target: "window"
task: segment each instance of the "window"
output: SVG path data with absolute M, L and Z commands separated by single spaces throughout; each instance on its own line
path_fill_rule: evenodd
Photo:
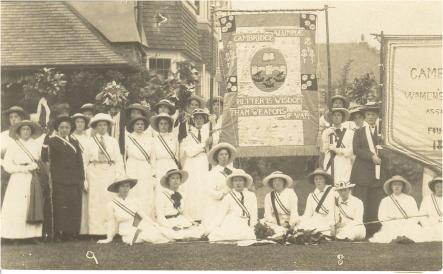
M 194 4 L 196 8 L 196 15 L 200 15 L 200 1 L 194 1 Z
M 168 78 L 170 69 L 171 69 L 171 59 L 159 58 L 149 58 L 149 70 L 155 70 L 157 73 L 162 75 L 166 78 Z

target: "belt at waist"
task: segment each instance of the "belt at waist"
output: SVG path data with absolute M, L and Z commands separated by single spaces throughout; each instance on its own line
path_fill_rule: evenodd
M 179 213 L 172 215 L 165 215 L 165 218 L 168 219 L 177 217 L 181 214 Z
M 113 161 L 108 162 L 110 161 L 94 161 L 96 160 L 88 162 L 91 164 L 107 164 L 112 165 L 116 163 Z

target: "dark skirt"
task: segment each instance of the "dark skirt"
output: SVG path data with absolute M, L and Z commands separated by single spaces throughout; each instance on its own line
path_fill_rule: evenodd
M 54 181 L 53 188 L 53 195 L 54 217 L 54 229 L 56 233 L 62 231 L 66 233 L 78 234 L 80 229 L 81 220 L 82 198 L 82 191 L 80 185 L 68 185 L 58 184 Z

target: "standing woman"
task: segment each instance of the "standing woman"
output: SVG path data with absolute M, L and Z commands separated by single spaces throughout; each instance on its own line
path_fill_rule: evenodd
M 20 239 L 42 237 L 43 208 L 41 206 L 41 222 L 32 222 L 28 215 L 36 208 L 31 208 L 31 190 L 33 183 L 38 183 L 35 179 L 35 172 L 38 168 L 36 161 L 40 160 L 41 143 L 35 140 L 37 138 L 42 135 L 42 130 L 39 125 L 28 120 L 24 120 L 15 124 L 10 130 L 10 136 L 14 141 L 10 141 L 3 163 L 6 172 L 11 174 L 8 187 L 6 191 L 2 211 L 1 221 L 2 225 L 1 234 L 1 238 L 12 239 Z M 42 206 L 44 201 L 40 201 Z
M 114 196 L 107 191 L 107 187 L 118 178 L 123 177 L 125 173 L 124 171 L 123 160 L 117 140 L 109 136 L 108 131 L 114 122 L 109 114 L 98 113 L 90 120 L 90 126 L 96 134 L 91 137 L 85 150 L 86 174 L 86 178 L 88 182 L 88 230 L 90 235 L 105 235 L 107 231 L 106 224 L 106 204 L 111 201 Z
M 53 190 L 54 226 L 55 237 L 59 240 L 71 240 L 79 234 L 81 221 L 82 201 L 82 193 L 85 177 L 82 153 L 78 141 L 69 136 L 73 128 L 73 123 L 71 117 L 62 115 L 56 118 L 54 124 L 55 135 L 49 139 L 48 145 L 49 149 L 49 154 L 43 152 L 42 158 L 45 162 L 50 161 L 50 172 L 52 180 Z
M 249 191 L 248 188 L 252 183 L 252 177 L 244 171 L 240 169 L 235 169 L 232 174 L 227 177 L 226 183 L 231 190 L 223 199 L 218 213 L 216 219 L 212 225 L 207 228 L 208 238 L 210 242 L 239 240 L 252 240 L 256 239 L 254 228 L 257 221 L 257 200 L 255 194 Z
M 209 119 L 212 128 L 211 128 L 213 139 L 213 144 L 218 144 L 220 140 L 220 135 L 222 127 L 222 123 L 223 103 L 224 102 L 223 97 L 219 96 L 215 96 L 212 100 L 209 101 L 209 105 L 211 112 Z
M 206 194 L 206 187 L 208 176 L 209 163 L 208 162 L 207 151 L 210 140 L 209 135 L 209 127 L 203 127 L 208 121 L 208 114 L 204 109 L 197 108 L 192 113 L 194 125 L 190 127 L 187 137 L 182 142 L 183 149 L 186 160 L 184 164 L 184 168 L 189 174 L 189 180 L 182 186 L 186 201 L 184 211 L 185 213 L 195 220 L 201 222 L 204 217 L 205 211 L 203 207 L 201 206 L 204 201 Z
M 182 169 L 178 160 L 179 145 L 177 138 L 171 133 L 173 128 L 173 118 L 169 115 L 165 113 L 161 113 L 151 118 L 151 125 L 154 130 L 158 132 L 157 136 L 154 137 L 152 141 L 152 160 L 154 164 L 154 174 L 158 180 L 167 173 L 166 172 L 172 169 Z
M 205 217 L 202 222 L 206 226 L 210 226 L 212 222 L 213 222 L 221 204 L 223 197 L 230 191 L 226 184 L 226 177 L 230 175 L 234 169 L 232 164 L 236 156 L 236 148 L 228 143 L 220 143 L 213 147 L 209 153 L 208 160 L 213 167 L 208 175 L 208 179 L 206 183 L 207 191 L 207 195 L 206 200 L 207 200 Z
M 80 113 L 77 113 L 71 116 L 74 126 L 74 131 L 70 136 L 75 140 L 77 140 L 81 151 L 84 156 L 85 150 L 88 144 L 90 136 L 88 133 L 91 129 L 88 129 L 89 120 L 88 116 Z M 83 235 L 88 234 L 88 183 L 86 177 L 83 184 L 82 199 L 82 203 L 81 222 L 79 235 Z M 87 164 L 83 156 L 83 161 L 84 170 Z
M 135 199 L 140 206 L 140 210 L 147 216 L 152 218 L 154 215 L 154 183 L 151 153 L 152 155 L 152 138 L 147 136 L 145 133 L 145 129 L 149 126 L 149 122 L 144 116 L 138 116 L 130 121 L 127 127 L 128 134 L 127 136 L 126 149 L 125 149 L 127 158 L 126 167 L 127 175 L 131 178 L 137 179 L 138 182 L 130 193 L 130 197 Z

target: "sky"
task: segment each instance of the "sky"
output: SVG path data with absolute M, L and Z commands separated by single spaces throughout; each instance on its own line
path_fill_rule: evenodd
M 309 1 L 283 1 L 263 0 L 259 1 L 241 0 L 232 0 L 232 9 L 288 9 L 321 8 L 325 5 L 335 8 L 329 8 L 329 19 L 330 41 L 332 43 L 357 42 L 361 40 L 361 35 L 364 34 L 365 39 L 371 46 L 378 47 L 378 43 L 374 38 L 370 36 L 370 33 L 379 33 L 383 30 L 385 34 L 397 35 L 412 34 L 442 34 L 442 1 L 332 1 L 317 1 L 313 0 Z M 318 29 L 324 31 L 319 31 L 317 38 L 320 44 L 326 42 L 325 29 L 325 19 L 324 12 L 319 12 L 318 21 Z

